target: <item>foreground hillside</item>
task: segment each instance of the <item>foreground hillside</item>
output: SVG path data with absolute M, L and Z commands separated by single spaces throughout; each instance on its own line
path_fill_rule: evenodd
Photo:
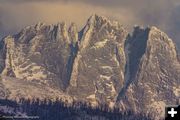
M 73 102 L 73 104 L 68 104 L 57 99 L 56 101 L 51 101 L 46 99 L 43 101 L 38 100 L 40 99 L 29 100 L 21 99 L 18 102 L 14 101 L 4 100 L 0 100 L 1 104 L 0 108 L 0 112 L 2 119 L 9 120 L 11 116 L 12 117 L 16 118 L 14 119 L 28 120 L 32 119 L 32 118 L 36 120 L 151 120 L 149 115 L 141 114 L 137 114 L 131 111 L 121 111 L 117 108 L 111 109 L 109 109 L 107 105 L 101 105 L 97 107 L 92 107 L 90 106 L 86 103 L 78 102 Z M 9 118 L 5 117 L 9 116 Z

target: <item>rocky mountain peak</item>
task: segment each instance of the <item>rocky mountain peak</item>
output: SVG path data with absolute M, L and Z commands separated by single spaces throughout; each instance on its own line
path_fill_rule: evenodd
M 42 22 L 38 22 L 35 26 L 36 31 L 37 30 L 40 30 L 42 27 L 46 25 L 46 24 Z
M 117 27 L 122 27 L 122 25 L 119 25 L 121 24 L 117 21 L 111 20 L 103 16 L 100 16 L 96 14 L 95 14 L 91 16 L 88 20 L 87 24 L 89 25 L 93 25 L 97 28 L 101 27 L 103 24 L 104 26 L 107 25 Z
M 170 59 L 174 59 L 176 58 L 177 60 L 177 54 L 176 47 L 174 43 L 167 35 L 168 34 L 166 34 L 157 28 L 155 27 L 151 27 L 149 35 L 149 39 L 151 40 L 151 43 L 148 43 L 153 45 L 151 46 L 157 47 L 159 51 L 165 52 L 163 53 L 167 55 L 164 56 L 174 57 Z
M 170 104 L 175 104 L 179 101 L 180 93 L 180 86 L 179 88 L 180 82 L 179 80 L 180 76 L 179 74 L 180 70 L 180 65 L 177 58 L 177 53 L 175 45 L 171 39 L 163 32 L 157 28 L 153 26 L 153 27 L 144 28 L 136 26 L 132 35 L 127 39 L 126 44 L 128 53 L 127 69 L 128 73 L 126 81 L 126 87 L 119 93 L 120 104 L 123 100 L 123 105 L 127 107 L 134 108 L 135 111 L 140 111 L 139 107 L 132 107 L 135 106 L 142 106 L 142 108 L 148 110 L 152 109 L 160 110 L 156 113 L 163 113 L 158 115 L 162 117 L 164 116 L 164 109 L 165 105 Z M 132 99 L 127 96 L 133 96 Z M 149 112 L 153 113 L 157 114 L 152 111 Z M 135 101 L 139 101 L 138 103 Z
M 17 34 L 13 36 L 8 36 L 1 42 L 0 53 L 0 68 L 2 79 L 1 84 L 11 92 L 7 94 L 12 98 L 18 94 L 18 96 L 25 96 L 31 87 L 40 90 L 43 88 L 47 88 L 52 92 L 55 97 L 60 93 L 66 94 L 76 100 L 86 101 L 96 105 L 99 103 L 105 103 L 110 105 L 111 107 L 118 103 L 119 107 L 123 109 L 131 109 L 137 112 L 155 110 L 168 104 L 175 104 L 180 96 L 180 64 L 177 58 L 177 53 L 175 45 L 171 39 L 163 32 L 154 26 L 145 28 L 138 26 L 135 27 L 132 35 L 128 34 L 127 30 L 117 22 L 111 21 L 104 17 L 96 15 L 92 15 L 89 19 L 82 30 L 78 31 L 76 26 L 73 22 L 68 29 L 65 23 L 59 23 L 55 25 L 48 25 L 41 23 L 27 27 Z M 36 95 L 44 98 L 50 96 L 38 91 Z M 16 88 L 23 87 L 23 91 Z M 30 87 L 26 87 L 27 83 Z M 31 93 L 31 97 L 33 97 L 33 93 Z
M 166 35 L 168 34 L 166 34 L 156 27 L 155 26 L 144 28 L 140 26 L 136 26 L 134 27 L 134 31 L 132 37 L 132 39 L 128 41 L 132 44 L 139 41 L 139 44 L 142 44 L 142 39 L 139 39 L 140 36 L 144 36 L 145 37 L 143 41 L 144 41 L 144 45 L 141 46 L 146 46 L 147 51 L 150 52 L 152 50 L 157 49 L 157 51 L 161 52 L 162 50 L 163 54 L 167 54 L 165 55 L 166 57 L 168 53 L 169 55 L 167 56 L 173 57 L 175 57 L 171 59 L 177 59 L 177 54 L 176 47 L 172 40 Z M 133 46 L 135 45 L 131 45 Z
M 71 38 L 69 39 L 73 41 L 71 41 L 74 45 L 77 41 L 78 42 L 79 37 L 78 32 L 78 31 L 77 27 L 75 23 L 71 23 L 71 24 L 68 30 L 69 35 Z

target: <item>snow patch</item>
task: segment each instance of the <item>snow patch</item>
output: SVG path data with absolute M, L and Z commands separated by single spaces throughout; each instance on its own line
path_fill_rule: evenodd
M 116 94 L 116 91 L 114 86 L 112 82 L 108 83 L 105 85 L 107 86 L 112 90 L 110 91 L 113 96 Z
M 33 71 L 42 69 L 41 68 L 41 66 L 33 66 L 31 69 Z
M 95 59 L 96 62 L 100 60 L 96 59 Z
M 92 68 L 91 64 L 90 66 L 89 64 L 88 68 Z
M 115 87 L 114 87 L 112 83 L 111 89 L 112 87 L 111 91 L 112 93 L 116 93 Z
M 156 115 L 154 116 L 161 117 L 163 118 L 165 115 L 165 109 L 164 109 L 166 105 L 164 101 L 157 101 L 153 102 L 150 106 L 150 112 L 149 110 L 150 114 L 153 110 L 154 111 L 156 112 L 152 112 Z M 152 110 L 152 111 L 151 112 L 151 110 Z
M 110 66 L 102 66 L 103 69 L 108 69 L 112 71 L 113 68 Z
M 96 99 L 96 98 L 95 94 L 91 94 L 93 95 L 90 95 L 86 98 L 89 99 Z
M 110 80 L 111 76 L 100 75 L 100 78 L 108 80 Z
M 173 87 L 173 93 L 174 93 L 176 97 L 180 97 L 180 87 L 176 88 L 178 87 Z
M 115 103 L 111 101 L 109 104 L 109 107 L 113 109 L 115 105 Z
M 108 39 L 104 39 L 103 41 L 97 42 L 95 44 L 94 48 L 101 48 L 105 46 L 108 41 Z
M 117 59 L 116 55 L 113 55 L 112 60 L 114 60 L 116 63 L 118 67 L 120 65 L 118 60 Z
M 89 95 L 87 98 L 89 102 L 90 101 L 92 107 L 94 107 L 98 105 L 98 103 L 96 99 L 96 95 L 95 94 L 91 94 L 93 95 Z
M 40 72 L 34 73 L 29 77 L 26 79 L 30 80 L 37 79 L 41 79 L 39 80 L 47 78 L 47 75 L 45 74 L 41 71 Z

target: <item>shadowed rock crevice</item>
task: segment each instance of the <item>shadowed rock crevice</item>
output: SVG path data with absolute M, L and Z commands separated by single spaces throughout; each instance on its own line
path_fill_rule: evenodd
M 148 38 L 149 34 L 148 36 L 150 29 L 148 28 L 144 29 L 139 27 L 135 27 L 134 32 L 132 36 L 132 37 L 129 38 L 127 42 L 129 42 L 129 55 L 128 53 L 129 61 L 129 68 L 130 76 L 129 81 L 128 83 L 134 80 L 135 80 L 136 75 L 138 71 L 140 62 L 141 62 L 141 59 L 145 52 L 147 47 L 147 42 Z
M 119 93 L 118 98 L 117 96 L 117 101 L 118 101 L 123 97 L 127 90 L 129 85 L 134 81 L 135 81 L 136 76 L 138 72 L 141 59 L 144 54 L 146 50 L 147 44 L 148 36 L 150 29 L 148 28 L 145 29 L 138 26 L 139 27 L 135 27 L 132 36 L 130 35 L 128 35 L 126 40 L 125 43 L 125 50 L 126 58 L 125 73 L 125 80 L 123 88 Z
M 72 43 L 69 45 L 71 50 L 67 65 L 66 68 L 67 66 L 67 81 L 65 83 L 65 90 L 69 85 L 72 73 L 74 61 L 77 56 L 78 50 L 79 49 L 78 46 L 78 42 L 77 42 L 74 44 Z
M 70 84 L 70 82 L 72 74 L 74 63 L 75 60 L 77 56 L 79 49 L 79 40 L 80 40 L 82 36 L 81 33 L 82 35 L 81 31 L 79 32 L 78 33 L 77 26 L 74 24 L 76 23 L 72 23 L 69 28 L 68 32 L 69 38 L 71 41 L 70 45 L 69 43 L 70 53 L 66 67 L 67 69 L 67 74 L 65 80 L 66 78 L 65 83 L 65 89 L 67 89 Z
M 6 49 L 4 45 L 4 41 L 2 39 L 0 42 L 0 73 L 2 73 L 2 71 L 3 71 L 5 67 L 5 62 L 6 56 L 5 52 L 6 54 Z

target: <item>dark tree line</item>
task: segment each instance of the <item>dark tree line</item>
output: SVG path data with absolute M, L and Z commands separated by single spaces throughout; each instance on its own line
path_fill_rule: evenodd
M 56 101 L 53 101 L 45 99 L 44 101 L 40 101 L 39 99 L 32 99 L 34 100 L 26 99 L 20 99 L 18 102 L 14 101 L 4 100 L 0 100 L 0 106 L 5 105 L 13 108 L 14 113 L 24 113 L 29 116 L 34 116 L 34 118 L 23 118 L 17 118 L 14 120 L 150 120 L 150 118 L 148 115 L 140 114 L 135 114 L 134 112 L 130 111 L 121 112 L 120 109 L 116 108 L 112 109 L 109 109 L 108 105 L 100 105 L 97 107 L 91 107 L 91 105 L 86 103 L 80 102 L 74 102 L 70 104 L 61 100 L 57 99 Z M 12 114 L 8 114 L 1 111 L 0 112 L 0 116 L 7 115 L 14 115 Z M 9 120 L 11 119 L 5 118 L 3 119 L 5 120 Z

